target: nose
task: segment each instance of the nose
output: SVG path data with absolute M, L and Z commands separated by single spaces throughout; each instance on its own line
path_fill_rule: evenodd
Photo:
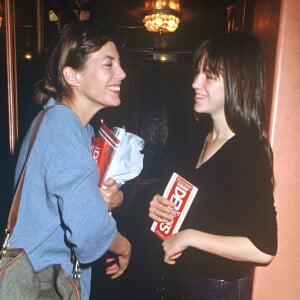
M 203 84 L 203 82 L 204 78 L 203 73 L 197 73 L 194 77 L 192 84 L 192 88 L 195 89 L 196 89 L 202 86 Z
M 117 71 L 116 76 L 118 79 L 123 80 L 125 79 L 127 75 L 121 66 L 119 66 Z

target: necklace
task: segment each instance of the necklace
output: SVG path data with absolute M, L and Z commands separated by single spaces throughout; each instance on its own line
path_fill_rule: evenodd
M 201 151 L 200 154 L 199 158 L 196 164 L 196 169 L 197 169 L 201 166 L 203 162 L 202 162 L 204 154 L 206 150 L 208 138 L 210 136 L 211 132 L 209 132 L 206 137 Z

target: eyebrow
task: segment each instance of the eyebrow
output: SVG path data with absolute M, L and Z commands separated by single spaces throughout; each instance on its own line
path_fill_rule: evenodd
M 116 58 L 114 57 L 109 55 L 105 55 L 104 58 L 108 58 L 113 60 L 114 59 Z
M 118 62 L 122 61 L 120 59 L 120 57 L 113 56 L 109 55 L 106 55 L 105 54 L 104 59 L 117 60 Z

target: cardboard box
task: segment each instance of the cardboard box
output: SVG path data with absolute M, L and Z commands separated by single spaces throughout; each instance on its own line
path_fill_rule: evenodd
M 99 184 L 99 187 L 101 187 L 103 182 L 106 180 L 106 176 L 112 161 L 115 153 L 118 147 L 125 132 L 122 128 L 115 132 L 111 130 L 103 123 L 102 123 L 98 131 L 98 136 L 92 138 L 92 154 L 95 159 L 97 163 L 100 176 L 101 176 Z
M 154 221 L 151 227 L 151 229 L 157 237 L 163 240 L 170 235 L 178 232 L 187 213 L 198 191 L 198 188 L 182 177 L 174 172 L 171 177 L 167 185 L 163 194 L 163 197 L 177 204 L 174 208 L 177 213 L 172 222 L 162 223 Z

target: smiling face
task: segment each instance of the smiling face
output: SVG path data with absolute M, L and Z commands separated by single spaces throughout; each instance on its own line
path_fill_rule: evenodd
M 224 116 L 225 93 L 224 90 L 224 83 L 222 75 L 217 76 L 213 74 L 207 70 L 203 70 L 201 66 L 199 67 L 193 81 L 192 86 L 195 91 L 194 104 L 194 111 L 198 113 L 205 113 L 210 114 L 213 119 L 216 116 L 220 115 Z
M 122 81 L 126 78 L 126 74 L 120 65 L 120 59 L 119 54 L 114 43 L 109 41 L 98 50 L 90 54 L 83 69 L 77 72 L 76 76 L 78 81 L 78 84 L 76 88 L 76 96 L 88 102 L 89 106 L 98 109 L 120 105 L 120 89 Z

